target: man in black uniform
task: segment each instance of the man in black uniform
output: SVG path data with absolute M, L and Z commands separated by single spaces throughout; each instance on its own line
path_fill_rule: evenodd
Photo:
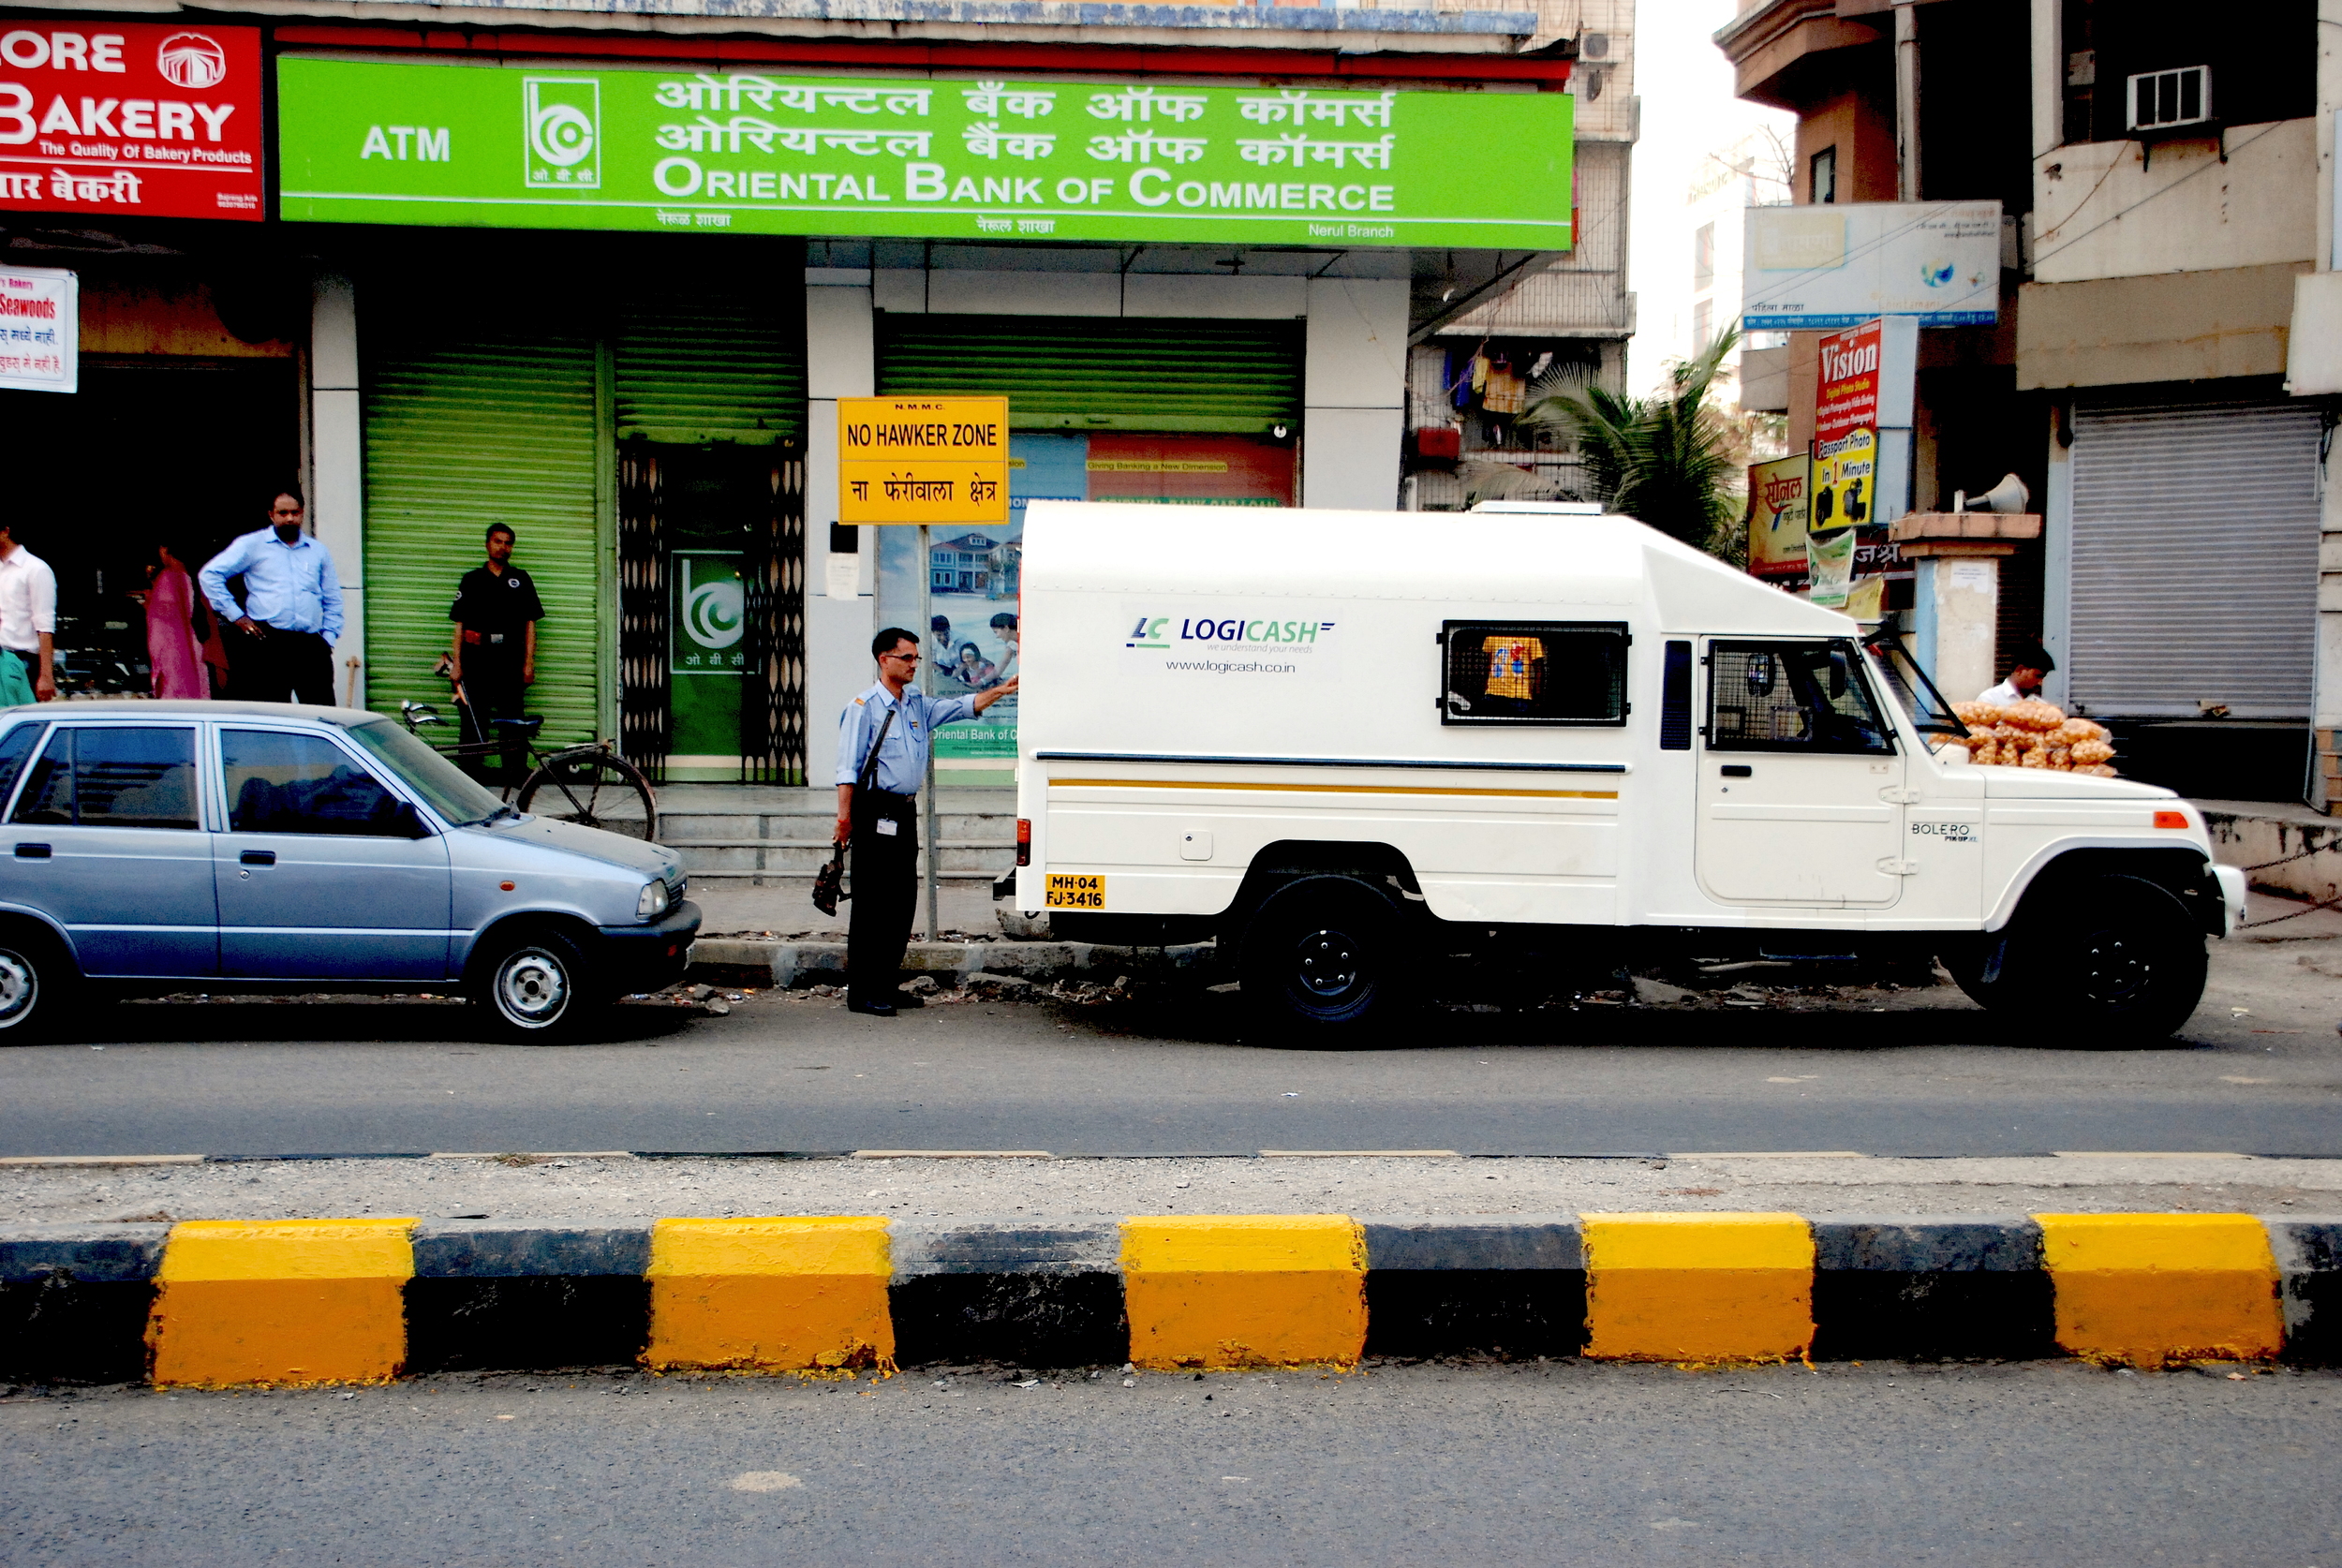
M 459 685 L 482 739 L 496 736 L 492 719 L 521 717 L 524 690 L 535 678 L 537 626 L 544 612 L 529 574 L 510 563 L 516 538 L 511 526 L 497 522 L 485 531 L 486 563 L 464 575 L 450 617 L 456 625 L 451 658 L 451 677 Z M 518 783 L 526 770 L 526 738 L 511 733 L 502 749 L 502 779 L 487 777 L 484 757 L 481 765 L 483 781 Z

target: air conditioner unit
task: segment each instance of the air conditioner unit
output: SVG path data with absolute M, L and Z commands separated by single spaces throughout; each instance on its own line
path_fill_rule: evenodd
M 2127 128 L 2132 132 L 2156 131 L 2212 122 L 2214 113 L 2209 67 L 2198 66 L 2128 76 L 2127 102 Z

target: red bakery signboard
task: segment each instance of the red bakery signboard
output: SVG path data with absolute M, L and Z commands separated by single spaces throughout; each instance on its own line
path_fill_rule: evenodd
M 259 30 L 249 27 L 168 24 L 100 19 L 39 22 L 23 17 L 0 25 L 0 210 L 104 215 L 140 214 L 259 220 L 263 217 L 261 72 Z

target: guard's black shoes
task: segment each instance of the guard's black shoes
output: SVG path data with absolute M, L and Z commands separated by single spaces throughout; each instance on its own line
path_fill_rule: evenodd
M 897 1015 L 897 1008 L 891 1003 L 856 1000 L 849 1000 L 848 1012 L 882 1017 L 892 1017 Z

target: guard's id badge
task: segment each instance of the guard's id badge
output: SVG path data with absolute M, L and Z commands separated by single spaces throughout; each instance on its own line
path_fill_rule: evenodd
M 889 818 L 881 818 L 874 824 L 874 830 L 878 835 L 891 836 L 897 836 L 899 824 L 894 820 Z

